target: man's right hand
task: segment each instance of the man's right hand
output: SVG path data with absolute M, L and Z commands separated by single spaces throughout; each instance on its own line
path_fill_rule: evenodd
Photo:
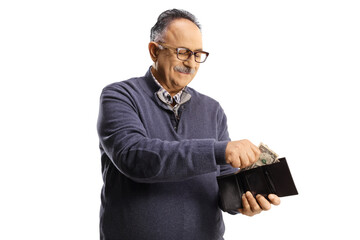
M 252 164 L 258 160 L 260 156 L 260 151 L 258 147 L 253 144 L 248 140 L 244 139 L 246 140 L 234 141 L 230 141 L 227 145 L 225 153 L 225 156 L 226 162 L 235 168 L 244 168 Z

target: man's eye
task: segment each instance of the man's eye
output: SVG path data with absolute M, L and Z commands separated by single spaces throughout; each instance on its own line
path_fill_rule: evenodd
M 190 51 L 185 49 L 181 49 L 177 52 L 180 54 L 184 55 L 188 55 Z

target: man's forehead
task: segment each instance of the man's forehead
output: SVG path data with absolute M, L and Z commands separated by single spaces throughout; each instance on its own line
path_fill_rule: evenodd
M 164 38 L 165 42 L 176 46 L 177 47 L 185 47 L 195 49 L 202 49 L 202 35 L 200 29 L 192 22 L 186 19 L 177 19 L 173 21 L 172 21 L 167 28 Z

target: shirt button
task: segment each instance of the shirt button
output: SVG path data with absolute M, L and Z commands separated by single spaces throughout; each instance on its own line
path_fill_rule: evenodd
M 174 130 L 177 130 L 177 127 L 175 125 Z

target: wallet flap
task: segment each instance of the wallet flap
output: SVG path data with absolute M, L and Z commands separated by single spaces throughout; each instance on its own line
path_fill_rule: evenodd
M 241 196 L 242 196 L 241 190 L 240 190 L 237 178 L 235 174 L 231 174 L 233 175 L 221 176 L 223 177 L 218 177 L 217 181 L 218 181 L 220 200 L 220 207 L 223 211 L 227 211 L 241 208 L 242 206 Z
M 274 193 L 278 195 L 280 197 L 293 195 L 297 195 L 298 193 L 289 168 L 287 162 L 285 158 L 283 158 L 279 159 L 280 162 L 269 165 L 265 165 L 264 167 L 265 171 L 267 171 L 269 175 L 271 182 L 275 189 Z

